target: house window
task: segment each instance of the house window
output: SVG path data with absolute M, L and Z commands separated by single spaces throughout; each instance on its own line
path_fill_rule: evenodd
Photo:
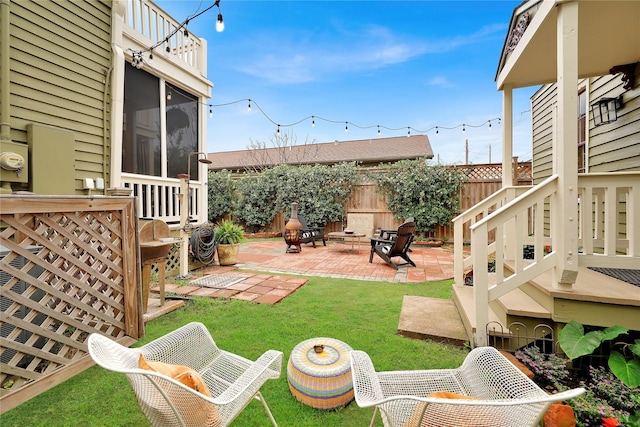
M 171 99 L 166 102 L 166 130 L 167 136 L 166 140 L 167 148 L 167 176 L 173 177 L 190 171 L 192 180 L 198 180 L 198 169 L 197 156 L 193 156 L 189 157 L 190 152 L 198 152 L 198 102 L 197 98 L 176 88 L 166 85 L 166 94 L 171 93 Z M 187 161 L 191 161 L 191 165 L 189 170 Z
M 175 177 L 179 174 L 187 173 L 189 157 L 189 153 L 198 151 L 198 98 L 176 88 L 167 85 L 158 78 L 127 63 L 125 71 L 125 83 L 123 129 L 122 172 L 161 177 Z M 165 93 L 172 95 L 166 100 L 164 114 L 161 114 L 161 84 L 165 84 Z M 191 171 L 192 179 L 198 179 L 197 157 L 192 159 Z M 166 136 L 162 138 L 162 121 L 166 126 Z M 166 158 L 166 174 L 163 173 L 162 158 Z
M 159 79 L 128 64 L 125 70 L 125 83 L 123 129 L 122 167 L 124 172 L 155 176 L 161 176 L 160 104 Z
M 586 169 L 586 91 L 584 90 L 578 94 L 579 103 L 578 126 L 578 173 L 584 173 Z

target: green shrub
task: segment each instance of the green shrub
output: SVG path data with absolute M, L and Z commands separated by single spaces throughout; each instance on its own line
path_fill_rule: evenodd
M 217 172 L 209 172 L 208 177 L 208 218 L 210 222 L 215 223 L 226 215 L 230 215 L 234 213 L 235 207 L 235 203 L 237 196 L 235 192 L 235 185 L 230 176 L 230 172 L 225 170 Z
M 395 163 L 384 165 L 382 171 L 370 175 L 376 181 L 387 198 L 388 209 L 395 213 L 397 219 L 403 220 L 409 217 L 414 217 L 416 224 L 416 231 L 425 234 L 433 232 L 438 225 L 447 225 L 457 213 L 459 206 L 459 194 L 463 184 L 463 175 L 459 170 L 446 166 L 431 166 L 424 160 L 403 160 Z
M 241 243 L 244 239 L 244 232 L 243 228 L 239 225 L 230 220 L 222 220 L 214 229 L 216 244 L 237 244 Z

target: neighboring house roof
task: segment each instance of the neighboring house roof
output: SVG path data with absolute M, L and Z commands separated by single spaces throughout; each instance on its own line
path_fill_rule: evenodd
M 410 137 L 395 137 L 299 145 L 274 148 L 262 148 L 228 152 L 208 153 L 208 159 L 213 162 L 209 165 L 208 170 L 260 168 L 282 163 L 295 164 L 333 164 L 341 162 L 356 161 L 368 165 L 401 160 L 406 159 L 433 158 L 433 152 L 427 135 L 415 135 Z

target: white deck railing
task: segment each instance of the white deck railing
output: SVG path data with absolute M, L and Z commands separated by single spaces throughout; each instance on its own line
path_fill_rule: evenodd
M 180 180 L 173 178 L 165 178 L 127 174 L 122 173 L 122 182 L 124 187 L 132 189 L 132 196 L 136 196 L 136 205 L 139 218 L 150 218 L 163 220 L 170 225 L 180 223 L 180 205 L 179 201 L 180 187 Z M 207 212 L 208 208 L 205 195 L 206 188 L 201 182 L 191 181 L 189 186 L 190 196 L 189 223 L 203 223 L 207 221 Z
M 501 188 L 490 196 L 453 219 L 454 233 L 454 279 L 457 284 L 463 284 L 465 271 L 471 267 L 472 260 L 471 255 L 465 257 L 464 250 L 464 228 L 465 224 L 472 226 L 478 221 L 488 216 L 493 212 L 505 205 L 519 195 L 531 188 L 531 186 L 514 186 Z M 489 242 L 493 245 L 495 243 Z
M 489 303 L 524 284 L 556 266 L 557 257 L 549 231 L 555 227 L 563 227 L 563 224 L 554 224 L 554 211 L 553 196 L 557 191 L 558 177 L 555 175 L 514 198 L 516 188 L 510 187 L 499 191 L 454 219 L 454 279 L 457 284 L 464 284 L 464 273 L 470 268 L 473 272 L 474 297 L 476 316 L 476 345 L 485 345 L 488 340 L 483 326 L 488 324 Z M 638 268 L 640 260 L 640 173 L 607 173 L 603 174 L 579 174 L 578 184 L 580 197 L 578 235 L 580 248 L 579 265 L 624 268 Z M 463 255 L 462 228 L 465 222 L 471 222 L 471 245 L 470 256 Z M 495 283 L 490 284 L 487 263 L 495 259 Z M 504 263 L 507 259 L 513 262 L 514 273 L 505 278 Z M 533 258 L 525 260 L 524 247 L 531 245 Z
M 640 172 L 636 173 L 615 173 L 583 174 L 579 175 L 578 183 L 580 200 L 579 209 L 580 226 L 578 242 L 581 247 L 580 260 L 580 265 L 596 267 L 622 268 L 637 269 L 640 264 Z
M 206 75 L 206 43 L 192 34 L 186 37 L 183 31 L 174 31 L 182 25 L 150 0 L 127 0 L 127 6 L 124 19 L 125 27 L 124 32 L 134 40 L 140 40 L 143 45 L 150 46 L 166 40 L 166 42 L 158 46 L 154 54 L 170 54 L 174 59 L 198 70 L 202 75 Z

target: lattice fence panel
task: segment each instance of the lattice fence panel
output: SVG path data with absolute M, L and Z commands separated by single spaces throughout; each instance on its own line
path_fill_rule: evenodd
M 0 265 L 1 285 L 0 387 L 4 396 L 17 390 L 81 359 L 87 352 L 86 339 L 90 333 L 98 332 L 118 340 L 128 335 L 138 337 L 141 330 L 141 322 L 135 309 L 139 300 L 135 284 L 137 260 L 137 250 L 131 250 L 136 221 L 132 209 L 94 211 L 90 210 L 74 210 L 56 211 L 54 205 L 45 212 L 11 212 L 13 199 L 3 198 Z M 81 205 L 76 198 L 65 207 Z M 100 205 L 99 199 L 88 206 Z M 46 204 L 48 199 L 38 199 Z

